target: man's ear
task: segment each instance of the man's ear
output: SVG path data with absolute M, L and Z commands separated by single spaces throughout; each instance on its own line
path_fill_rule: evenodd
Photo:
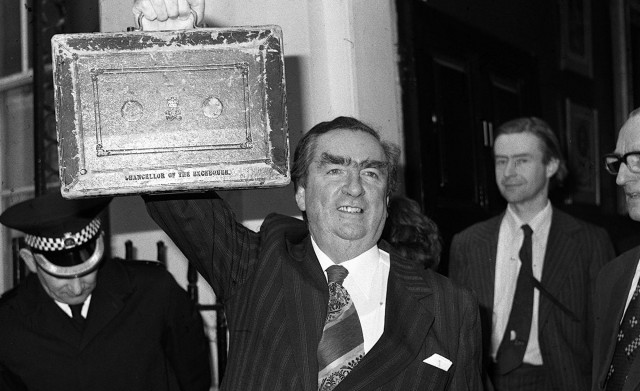
M 555 158 L 551 158 L 547 164 L 546 167 L 546 174 L 547 178 L 551 178 L 558 171 L 559 167 L 559 160 Z
M 388 210 L 389 206 L 390 197 L 391 196 L 387 195 L 386 200 L 386 214 L 385 218 L 388 218 L 389 214 Z
M 304 187 L 300 186 L 297 187 L 295 194 L 295 198 L 299 209 L 304 212 L 306 209 L 305 196 L 306 192 Z
M 23 248 L 21 248 L 19 253 L 22 260 L 24 261 L 30 272 L 35 273 L 36 271 L 36 262 L 33 254 L 29 249 Z

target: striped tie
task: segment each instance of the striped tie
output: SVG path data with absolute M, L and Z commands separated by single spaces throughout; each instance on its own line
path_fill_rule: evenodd
M 318 362 L 319 366 L 318 391 L 331 391 L 340 383 L 357 364 L 364 355 L 364 340 L 360 321 L 355 307 L 348 292 L 342 285 L 344 280 L 348 273 L 347 269 L 338 265 L 334 265 L 327 268 L 329 291 L 329 299 L 327 315 L 322 337 L 318 347 Z

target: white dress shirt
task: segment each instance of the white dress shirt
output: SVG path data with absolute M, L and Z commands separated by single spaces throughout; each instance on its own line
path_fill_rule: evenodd
M 83 305 L 81 312 L 81 314 L 86 320 L 88 312 L 88 311 L 90 304 L 91 299 L 91 295 L 89 295 L 86 300 L 82 303 Z M 54 301 L 71 319 L 72 315 L 70 305 L 54 300 Z
M 625 310 L 622 317 L 621 316 L 620 322 L 621 324 L 624 317 L 624 316 L 634 293 L 638 283 L 638 281 L 640 278 L 640 259 L 637 264 L 635 272 L 628 295 L 625 306 Z
M 357 310 L 363 331 L 365 355 L 373 347 L 383 333 L 386 304 L 386 295 L 390 264 L 390 255 L 375 246 L 357 257 L 341 263 L 349 272 L 343 284 L 349 293 Z M 312 237 L 312 242 L 314 250 L 322 268 L 325 272 L 325 278 L 327 278 L 326 269 L 335 264 L 317 245 Z
M 521 227 L 527 223 L 533 231 L 532 238 L 532 271 L 535 278 L 541 281 L 545 253 L 552 217 L 552 208 L 549 201 L 545 208 L 528 222 L 522 222 L 509 205 L 500 226 L 496 259 L 495 282 L 492 321 L 491 356 L 495 361 L 498 350 L 506 329 L 515 293 L 520 265 L 519 252 L 524 239 L 524 233 Z M 534 365 L 543 365 L 538 336 L 539 291 L 534 288 L 533 314 L 529 339 L 523 362 Z

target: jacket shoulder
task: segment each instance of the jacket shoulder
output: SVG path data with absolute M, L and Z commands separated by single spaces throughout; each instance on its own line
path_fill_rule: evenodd
M 9 306 L 12 301 L 16 300 L 16 299 L 18 295 L 18 287 L 15 287 L 5 292 L 1 295 L 0 296 L 0 308 L 2 308 L 6 306 Z
M 135 285 L 143 285 L 147 286 L 154 285 L 163 286 L 170 282 L 175 281 L 173 276 L 167 269 L 164 264 L 158 261 L 148 260 L 126 260 L 119 258 L 113 258 L 108 261 L 111 262 L 108 279 L 112 282 L 118 279 L 125 278 L 131 283 Z
M 609 234 L 604 228 L 594 224 L 575 217 L 563 211 L 554 208 L 552 224 L 551 230 L 556 234 L 566 235 L 577 243 L 582 249 L 588 253 L 596 250 L 602 256 L 607 256 L 606 262 L 613 258 L 615 254 L 614 250 L 613 243 Z
M 613 273 L 614 274 L 621 270 L 628 269 L 632 274 L 640 258 L 640 246 L 637 246 L 621 254 L 609 262 L 606 263 L 601 269 L 598 276 L 598 279 L 606 278 Z
M 454 240 L 471 240 L 479 236 L 483 236 L 489 234 L 495 233 L 498 230 L 504 214 L 501 214 L 480 222 L 475 223 L 461 231 L 454 236 Z
M 308 228 L 306 222 L 297 218 L 285 215 L 274 213 L 270 213 L 265 219 L 260 229 L 261 236 L 267 241 L 271 241 L 278 238 L 286 238 L 292 242 L 299 242 L 308 235 Z
M 461 308 L 471 308 L 476 309 L 478 306 L 478 301 L 476 295 L 469 287 L 459 284 L 452 279 L 427 268 L 422 275 L 427 284 L 431 287 L 433 292 L 439 300 L 450 304 L 453 303 Z
M 585 230 L 592 233 L 602 234 L 606 234 L 606 230 L 598 225 L 585 221 L 559 209 L 555 208 L 553 210 L 553 216 L 552 218 L 566 230 L 576 229 L 579 230 Z

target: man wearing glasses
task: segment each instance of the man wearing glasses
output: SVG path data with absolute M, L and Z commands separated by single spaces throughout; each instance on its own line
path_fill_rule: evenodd
M 634 360 L 640 344 L 640 301 L 638 289 L 640 246 L 626 252 L 603 267 L 597 278 L 594 306 L 595 324 L 594 347 L 593 382 L 592 390 L 637 390 L 640 386 L 640 360 Z M 608 172 L 616 176 L 616 182 L 624 191 L 629 215 L 633 220 L 640 221 L 640 110 L 636 109 L 629 116 L 619 133 L 615 152 L 605 156 L 605 165 Z
M 564 390 L 582 391 L 589 388 L 591 376 L 593 322 L 591 314 L 593 287 L 597 273 L 604 263 L 613 258 L 613 246 L 604 230 L 574 218 L 552 206 L 548 196 L 550 185 L 565 178 L 567 171 L 557 138 L 547 123 L 539 118 L 527 117 L 512 120 L 500 126 L 494 144 L 495 172 L 497 186 L 509 205 L 502 214 L 468 228 L 453 238 L 450 259 L 450 277 L 471 289 L 478 295 L 481 311 L 487 390 Z

